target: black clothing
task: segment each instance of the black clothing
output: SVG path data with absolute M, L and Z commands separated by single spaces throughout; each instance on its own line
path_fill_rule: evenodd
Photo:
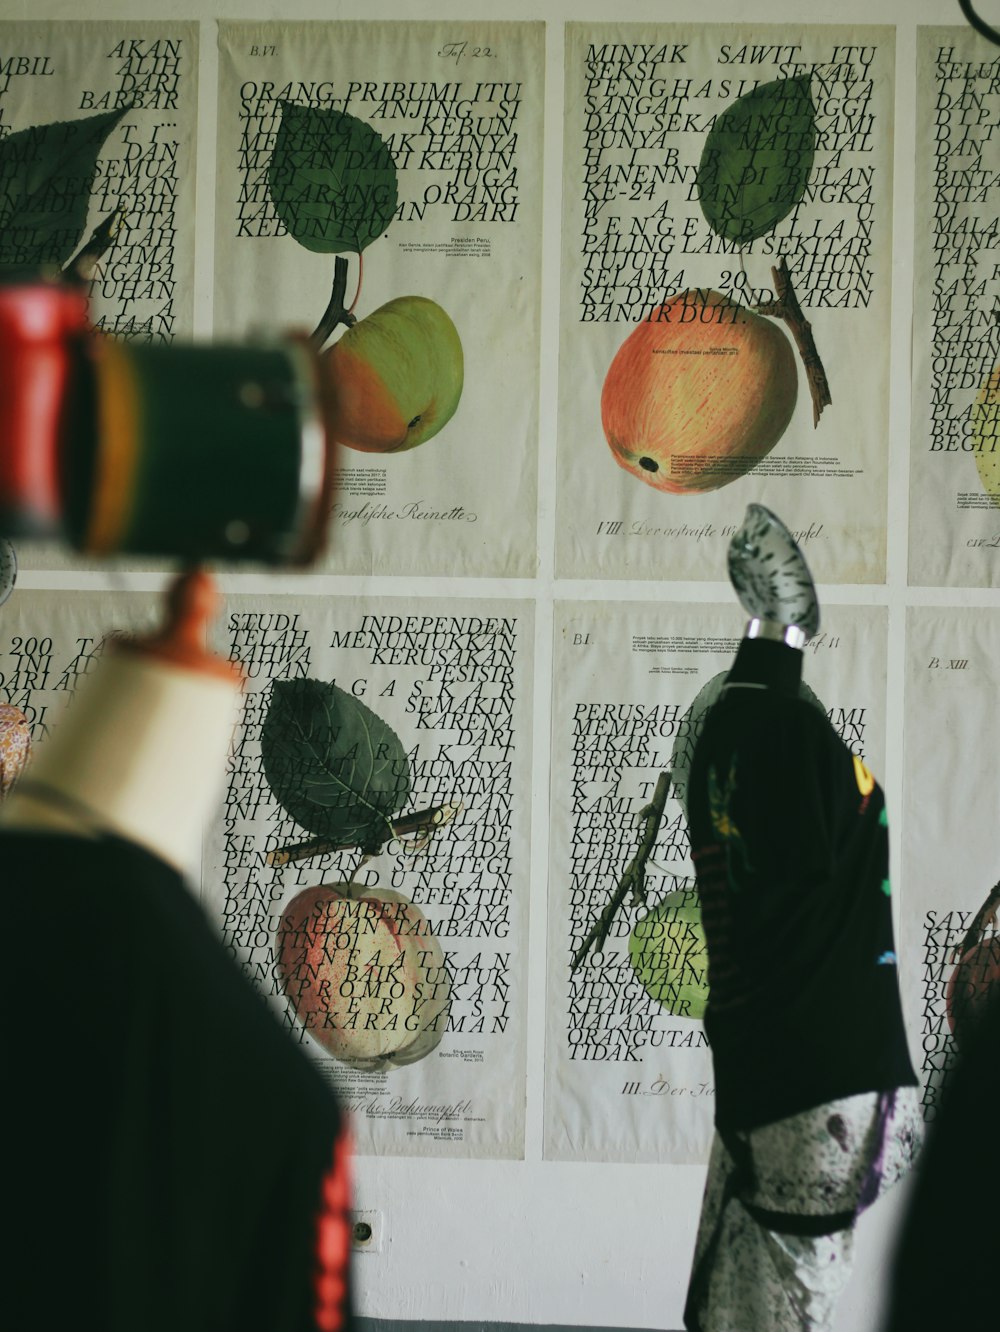
M 96 840 L 13 831 L 0 835 L 6 941 L 4 1021 L 7 1145 L 4 1199 L 12 1231 L 4 1304 L 25 1307 L 8 1325 L 28 1329 L 98 1328 L 107 1332 L 305 1332 L 315 1330 L 316 1217 L 342 1128 L 337 1103 L 322 1078 L 247 983 L 174 870 L 141 848 L 113 836 Z
M 888 883 L 888 841 L 883 792 L 814 705 L 798 698 L 802 653 L 768 640 L 744 640 L 721 698 L 708 714 L 693 754 L 688 793 L 690 835 L 709 955 L 709 999 L 704 1024 L 714 1057 L 717 1125 L 722 1130 L 755 1128 L 843 1096 L 916 1084 L 906 1044 L 899 998 Z
M 885 1332 L 913 1332 L 921 1328 L 973 1330 L 994 1325 L 988 1276 L 1000 1247 L 1000 1215 L 995 1204 L 1000 1188 L 1000 1164 L 995 1147 L 1000 1090 L 1000 1001 L 992 1003 L 959 1060 L 953 1079 L 945 1091 L 940 1112 L 931 1125 L 900 1234 L 894 1261 Z

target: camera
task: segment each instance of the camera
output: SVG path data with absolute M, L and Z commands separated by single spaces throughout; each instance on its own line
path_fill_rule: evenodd
M 29 273 L 0 284 L 0 536 L 58 539 L 87 557 L 150 556 L 307 566 L 325 544 L 332 489 L 333 442 L 325 426 L 317 354 L 306 336 L 235 344 L 146 344 L 112 339 L 90 328 L 85 284 Z

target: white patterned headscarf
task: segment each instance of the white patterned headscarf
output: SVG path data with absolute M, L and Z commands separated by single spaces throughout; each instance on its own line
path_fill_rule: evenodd
M 777 516 L 762 505 L 753 503 L 748 505 L 743 524 L 732 538 L 728 552 L 728 568 L 730 579 L 742 605 L 753 618 L 798 627 L 807 640 L 817 633 L 820 621 L 819 606 L 814 583 L 804 556 L 791 532 Z

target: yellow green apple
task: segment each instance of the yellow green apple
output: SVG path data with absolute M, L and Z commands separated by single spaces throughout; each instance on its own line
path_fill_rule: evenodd
M 791 420 L 797 396 L 797 369 L 791 343 L 779 324 L 711 290 L 694 289 L 679 294 L 654 311 L 635 328 L 617 352 L 606 375 L 601 402 L 602 422 L 607 441 L 618 464 L 652 487 L 674 494 L 714 490 L 747 473 L 773 448 Z
M 436 435 L 455 413 L 462 394 L 464 372 L 462 342 L 451 318 L 435 301 L 412 295 L 393 299 L 347 329 L 322 358 L 326 425 L 335 440 L 364 452 L 395 453 L 413 448 Z
M 669 894 L 637 921 L 629 940 L 629 956 L 634 974 L 647 993 L 672 1015 L 701 1019 L 704 1013 L 708 996 L 708 956 L 697 891 L 681 889 Z

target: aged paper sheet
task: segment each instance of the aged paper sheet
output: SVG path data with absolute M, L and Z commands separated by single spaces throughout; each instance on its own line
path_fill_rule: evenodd
M 347 262 L 345 307 L 358 324 L 351 338 L 387 329 L 384 307 L 393 301 L 401 322 L 385 333 L 393 360 L 385 379 L 366 378 L 372 342 L 331 390 L 337 402 L 358 388 L 367 418 L 394 416 L 377 442 L 341 448 L 330 570 L 370 574 L 531 575 L 536 567 L 536 513 L 539 287 L 540 281 L 543 24 L 424 22 L 221 24 L 215 296 L 215 329 L 221 337 L 318 328 L 330 298 L 337 252 Z M 410 370 L 408 358 L 434 348 L 435 367 Z M 411 448 L 438 416 L 446 422 Z M 456 366 L 465 380 L 455 408 Z M 331 345 L 346 333 L 341 323 L 332 330 Z M 354 445 L 358 436 L 345 428 L 340 437 Z
M 891 230 L 894 51 L 891 28 L 569 24 L 567 28 L 560 376 L 557 571 L 566 577 L 712 579 L 723 564 L 727 534 L 751 499 L 774 507 L 796 531 L 821 581 L 878 582 L 884 578 Z M 773 312 L 783 261 L 799 308 L 796 327 Z M 821 361 L 831 400 L 818 419 L 810 384 Z M 804 338 L 803 321 L 811 326 L 812 353 L 791 350 Z
M 556 606 L 555 673 L 563 684 L 553 702 L 553 743 L 545 1154 L 558 1159 L 691 1162 L 706 1160 L 714 1116 L 711 1057 L 699 1017 L 691 1015 L 707 997 L 707 965 L 683 808 L 677 797 L 697 731 L 692 706 L 707 683 L 729 669 L 742 632 L 738 609 L 691 605 L 632 603 L 612 606 L 565 602 Z M 847 744 L 878 774 L 884 765 L 885 617 L 878 608 L 835 607 L 807 649 L 802 676 Z M 601 947 L 584 946 L 638 848 L 660 773 L 675 774 L 647 867 L 645 906 L 626 896 Z M 663 962 L 637 966 L 635 955 L 645 916 L 660 912 Z

